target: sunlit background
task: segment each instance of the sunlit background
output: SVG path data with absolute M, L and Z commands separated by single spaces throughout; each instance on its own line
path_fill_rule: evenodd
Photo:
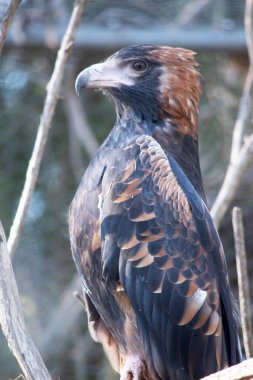
M 69 62 L 60 99 L 49 138 L 38 181 L 26 219 L 19 245 L 13 261 L 25 317 L 30 331 L 54 379 L 75 380 L 111 380 L 119 378 L 111 370 L 100 346 L 92 341 L 87 330 L 86 315 L 80 302 L 74 298 L 73 291 L 80 289 L 71 255 L 67 224 L 68 208 L 91 156 L 107 135 L 115 120 L 112 105 L 99 93 L 85 89 L 79 99 L 74 92 L 75 76 L 85 67 L 104 59 L 110 54 L 121 47 L 131 44 L 164 44 L 189 48 L 196 50 L 202 76 L 203 93 L 200 116 L 200 151 L 202 172 L 209 205 L 211 207 L 221 185 L 229 159 L 232 133 L 248 65 L 243 22 L 245 2 L 236 0 L 98 0 L 88 2 L 77 36 L 74 52 Z M 45 88 L 52 72 L 59 42 L 62 37 L 71 13 L 73 0 L 23 0 L 9 32 L 1 59 L 0 74 L 0 193 L 1 217 L 7 236 L 13 220 L 25 179 L 25 174 L 35 139 L 45 96 Z M 251 167 L 244 177 L 233 204 L 242 207 L 244 216 L 247 252 L 249 260 L 249 271 L 252 277 L 253 265 L 252 259 L 253 243 L 252 233 L 253 201 L 252 185 L 253 171 Z M 231 283 L 236 295 L 237 287 L 230 208 L 222 222 L 220 232 L 227 258 Z M 0 347 L 0 380 L 15 379 L 21 371 L 9 351 L 5 339 L 1 336 Z M 247 128 L 249 134 L 253 126 L 249 121 Z

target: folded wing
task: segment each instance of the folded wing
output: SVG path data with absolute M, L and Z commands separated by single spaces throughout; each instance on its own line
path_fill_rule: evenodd
M 167 380 L 169 375 L 171 379 L 197 379 L 237 362 L 237 336 L 231 301 L 224 256 L 220 241 L 206 206 L 176 162 L 171 158 L 166 156 L 159 144 L 151 136 L 141 136 L 133 141 L 132 145 L 121 153 L 118 159 L 118 168 L 109 168 L 104 181 L 102 213 L 102 256 L 104 277 L 108 283 L 121 284 L 135 311 L 137 322 L 148 363 L 157 378 Z M 107 176 L 115 180 L 108 186 Z

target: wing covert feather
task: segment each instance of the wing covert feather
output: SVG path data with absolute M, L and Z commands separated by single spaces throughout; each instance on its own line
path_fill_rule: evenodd
M 233 329 L 235 328 L 229 292 L 226 266 L 220 241 L 206 206 L 176 162 L 171 157 L 167 157 L 159 144 L 151 136 L 139 136 L 128 150 L 124 150 L 118 160 L 118 169 L 116 177 L 113 168 L 107 172 L 108 178 L 115 178 L 111 185 L 110 191 L 105 190 L 104 206 L 102 211 L 103 227 L 102 237 L 105 241 L 109 237 L 114 240 L 113 257 L 108 249 L 102 249 L 104 265 L 110 278 L 110 266 L 114 260 L 113 268 L 118 267 L 120 281 L 135 311 L 138 325 L 149 364 L 158 377 L 163 380 L 166 372 L 179 379 L 185 374 L 185 370 L 194 378 L 198 378 L 200 373 L 196 366 L 207 369 L 205 374 L 209 374 L 215 365 L 216 370 L 234 360 L 235 352 L 230 353 L 230 359 L 223 353 L 227 351 L 226 344 L 236 347 Z M 224 320 L 220 303 L 221 298 L 226 315 L 227 331 L 225 338 L 223 327 Z M 202 363 L 196 362 L 195 357 L 202 358 Z M 108 219 L 115 219 L 108 224 Z M 110 280 L 115 280 L 115 273 Z M 115 247 L 119 247 L 116 255 Z M 179 342 L 176 348 L 174 342 Z

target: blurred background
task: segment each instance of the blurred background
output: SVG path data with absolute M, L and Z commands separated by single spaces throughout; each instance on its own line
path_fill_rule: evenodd
M 103 59 L 116 50 L 129 44 L 163 44 L 188 48 L 196 51 L 202 77 L 203 95 L 201 100 L 200 125 L 200 157 L 204 183 L 209 206 L 211 207 L 222 183 L 229 158 L 233 128 L 248 66 L 248 61 L 243 22 L 245 1 L 231 0 L 103 0 L 95 1 L 89 0 L 76 39 L 76 45 L 65 74 L 61 97 L 53 123 L 39 177 L 13 264 L 26 320 L 30 331 L 54 379 L 75 380 L 111 380 L 119 378 L 111 369 L 100 346 L 92 341 L 87 330 L 86 314 L 81 304 L 73 295 L 73 291 L 79 291 L 79 282 L 71 255 L 67 224 L 68 208 L 90 158 L 107 135 L 115 120 L 113 107 L 102 95 L 90 90 L 83 91 L 79 99 L 74 92 L 74 82 L 77 74 L 84 68 Z M 0 132 L 0 189 L 1 219 L 8 236 L 24 183 L 26 170 L 35 139 L 45 96 L 45 88 L 53 69 L 58 47 L 71 13 L 73 0 L 23 0 L 9 31 L 1 59 L 0 74 Z M 244 217 L 249 276 L 253 279 L 253 247 L 252 228 L 253 206 L 253 168 L 248 168 L 233 204 L 242 207 Z M 229 269 L 230 279 L 235 295 L 237 291 L 234 246 L 230 208 L 220 226 L 220 233 L 225 250 Z M 14 379 L 21 373 L 1 334 L 0 341 L 0 380 Z M 246 134 L 252 133 L 252 124 L 248 122 Z M 251 295 L 253 285 L 251 280 Z

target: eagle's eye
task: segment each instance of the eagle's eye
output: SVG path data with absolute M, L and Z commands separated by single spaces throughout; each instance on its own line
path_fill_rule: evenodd
M 132 68 L 136 71 L 141 72 L 143 72 L 147 69 L 147 65 L 148 66 L 146 61 L 142 60 L 137 60 L 132 63 Z

